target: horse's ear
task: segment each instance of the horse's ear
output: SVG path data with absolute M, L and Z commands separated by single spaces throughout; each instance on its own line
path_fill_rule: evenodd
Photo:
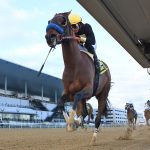
M 67 13 L 70 14 L 72 10 L 71 10 Z
M 69 118 L 68 114 L 63 111 L 63 115 L 67 123 L 68 123 Z
M 70 14 L 72 10 L 71 9 L 70 11 L 65 13 L 68 15 Z

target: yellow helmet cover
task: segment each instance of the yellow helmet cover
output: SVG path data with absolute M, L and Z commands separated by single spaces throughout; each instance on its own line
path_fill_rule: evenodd
M 82 18 L 77 14 L 69 14 L 68 18 L 70 23 L 72 24 L 76 24 L 82 21 Z

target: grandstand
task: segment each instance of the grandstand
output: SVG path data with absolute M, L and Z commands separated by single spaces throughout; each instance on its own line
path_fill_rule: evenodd
M 58 99 L 60 99 L 63 89 L 63 85 L 61 79 L 42 73 L 40 77 L 37 76 L 39 72 L 16 64 L 0 59 L 0 71 L 1 69 L 0 76 L 0 123 L 18 122 L 25 123 L 34 123 L 53 122 L 55 123 L 60 122 L 64 122 L 63 116 L 57 112 L 58 107 L 57 106 Z M 117 108 L 111 108 L 109 112 L 107 117 L 102 117 L 102 124 L 127 124 L 127 114 L 125 110 Z M 71 103 L 66 103 L 66 110 L 69 111 L 72 105 Z M 139 118 L 139 122 L 143 122 L 143 114 L 138 114 Z M 97 114 L 96 109 L 94 109 L 94 117 Z M 91 120 L 91 123 L 94 123 L 94 120 Z
M 53 117 L 56 116 L 57 110 L 57 101 L 60 97 L 63 89 L 63 85 L 61 79 L 42 73 L 40 77 L 37 76 L 38 72 L 34 70 L 15 64 L 4 60 L 0 59 L 0 71 L 1 69 L 0 76 L 0 120 L 4 122 L 13 121 L 35 122 L 52 121 Z

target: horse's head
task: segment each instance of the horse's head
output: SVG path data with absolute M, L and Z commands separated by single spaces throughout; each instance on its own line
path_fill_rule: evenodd
M 70 13 L 71 12 L 67 12 L 63 13 L 55 14 L 55 15 L 52 19 L 48 21 L 48 24 L 46 28 L 46 33 L 45 37 L 48 45 L 51 47 L 55 47 L 56 45 L 61 43 L 63 39 L 64 36 L 69 36 L 70 34 L 71 25 L 69 21 L 68 16 Z

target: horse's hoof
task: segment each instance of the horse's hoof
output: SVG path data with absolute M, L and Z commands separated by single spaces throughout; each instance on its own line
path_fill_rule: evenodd
M 92 139 L 90 145 L 93 145 L 91 146 L 95 145 L 96 141 L 96 137 L 92 137 Z
M 90 145 L 94 145 L 96 143 L 97 133 L 93 133 L 93 135 Z

